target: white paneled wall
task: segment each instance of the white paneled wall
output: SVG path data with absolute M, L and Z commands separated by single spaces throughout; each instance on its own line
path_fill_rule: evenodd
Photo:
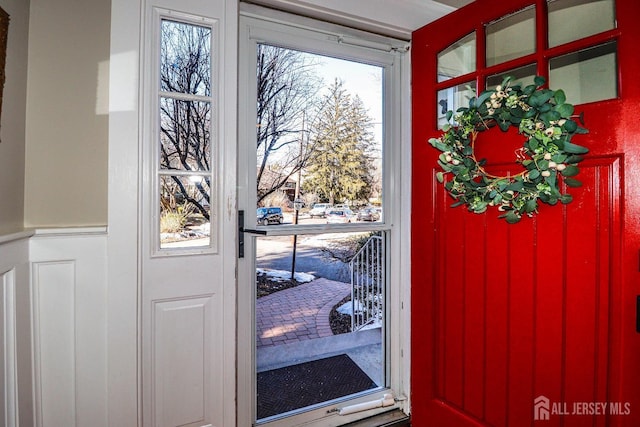
M 32 425 L 32 394 L 30 322 L 29 272 L 28 265 L 28 239 L 31 233 L 19 233 L 11 235 L 0 236 L 0 340 L 3 344 L 3 349 L 0 354 L 0 425 L 11 427 L 22 425 Z
M 18 425 L 19 414 L 18 401 L 18 380 L 17 357 L 17 341 L 16 314 L 17 310 L 16 293 L 16 269 L 12 268 L 0 276 L 0 282 L 2 286 L 1 293 L 0 310 L 3 327 L 0 333 L 4 344 L 3 359 L 2 379 L 1 383 L 5 385 L 0 391 L 3 397 L 3 413 L 4 425 Z
M 54 427 L 107 426 L 106 296 L 107 292 L 106 264 L 106 230 L 102 228 L 40 230 L 0 237 L 0 341 L 4 342 L 0 357 L 0 424 L 8 427 L 21 426 Z
M 0 353 L 0 425 L 11 427 L 22 425 L 32 425 L 32 395 L 30 321 L 29 277 L 28 260 L 28 239 L 31 233 L 19 233 L 12 235 L 0 236 L 0 340 L 3 344 L 3 349 Z

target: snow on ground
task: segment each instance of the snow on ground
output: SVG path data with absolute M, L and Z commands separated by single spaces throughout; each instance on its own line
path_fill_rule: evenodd
M 351 316 L 352 314 L 352 302 L 348 301 L 337 308 L 335 310 L 341 314 Z M 383 325 L 382 324 L 381 319 L 375 319 L 371 322 L 360 329 L 361 330 L 365 330 L 379 328 Z M 360 301 L 356 301 L 354 305 L 356 306 L 356 313 L 362 313 L 363 307 Z
M 358 237 L 363 236 L 369 234 L 368 230 L 367 232 L 360 232 L 338 233 L 326 233 L 314 235 L 305 235 L 300 241 L 310 246 L 324 247 L 328 244 L 339 244 L 344 240 L 353 237 Z
M 261 268 L 257 268 L 256 271 L 257 274 L 262 274 L 268 276 L 272 280 L 277 281 L 281 281 L 290 280 L 291 276 L 291 272 L 282 270 L 274 270 Z M 296 272 L 294 275 L 294 279 L 299 283 L 304 283 L 311 282 L 316 277 L 308 273 L 300 272 Z
M 352 315 L 352 302 L 348 301 L 336 309 L 339 313 L 346 315 Z M 361 312 L 362 310 L 362 306 L 360 302 L 356 301 L 354 305 L 356 305 L 356 312 Z

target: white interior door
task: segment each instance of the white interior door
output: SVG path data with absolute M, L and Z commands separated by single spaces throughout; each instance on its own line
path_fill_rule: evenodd
M 147 2 L 144 9 L 144 36 L 142 85 L 141 216 L 141 235 L 140 244 L 141 276 L 140 309 L 142 426 L 218 426 L 235 424 L 234 392 L 235 388 L 235 261 L 236 257 L 235 174 L 235 92 L 224 88 L 234 88 L 235 25 L 227 16 L 234 16 L 236 9 L 232 2 L 195 0 L 188 2 Z

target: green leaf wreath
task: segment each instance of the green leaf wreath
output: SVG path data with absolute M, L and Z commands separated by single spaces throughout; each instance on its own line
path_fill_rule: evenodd
M 582 154 L 588 153 L 588 149 L 570 141 L 574 135 L 589 132 L 574 120 L 574 106 L 568 103 L 562 90 L 542 89 L 546 79 L 538 75 L 533 84 L 522 88 L 517 84 L 512 84 L 512 78 L 507 76 L 499 86 L 470 99 L 469 107 L 447 112 L 447 121 L 454 119 L 454 123 L 446 123 L 441 138 L 432 138 L 428 142 L 441 152 L 438 162 L 443 171 L 435 175 L 456 202 L 452 206 L 466 205 L 471 212 L 482 213 L 490 206 L 496 206 L 503 212 L 500 216 L 510 223 L 516 223 L 525 215 L 532 216 L 538 212 L 539 201 L 553 206 L 559 202 L 565 204 L 571 202 L 573 196 L 561 193 L 561 180 L 569 187 L 580 187 L 582 183 L 574 178 L 579 172 L 577 164 L 583 160 Z M 478 133 L 497 125 L 504 132 L 514 125 L 525 138 L 523 148 L 516 150 L 517 161 L 525 168 L 520 174 L 509 176 L 493 176 L 484 170 L 485 159 L 477 160 L 474 154 L 474 143 Z M 445 174 L 452 176 L 445 180 Z

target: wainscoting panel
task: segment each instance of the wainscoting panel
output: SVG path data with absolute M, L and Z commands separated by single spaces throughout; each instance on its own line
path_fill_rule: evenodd
M 106 271 L 106 231 L 101 228 L 92 229 L 66 229 L 38 230 L 30 240 L 33 340 L 35 427 L 64 426 L 107 426 L 106 311 L 107 286 Z
M 0 297 L 0 321 L 2 321 L 2 328 L 0 328 L 0 341 L 4 343 L 3 350 L 0 361 L 1 365 L 0 374 L 1 382 L 4 386 L 0 388 L 0 402 L 5 402 L 0 407 L 0 420 L 4 420 L 4 426 L 18 426 L 18 398 L 17 355 L 16 326 L 16 291 L 15 268 L 0 275 L 0 282 L 1 286 Z
M 36 414 L 37 425 L 45 426 L 52 425 L 76 426 L 75 416 L 76 412 L 75 398 L 76 394 L 75 385 L 76 381 L 75 362 L 76 345 L 75 340 L 75 316 L 76 282 L 74 261 L 60 261 L 58 262 L 38 262 L 33 264 L 32 288 L 34 329 L 34 369 L 36 402 L 39 403 Z
M 3 344 L 3 349 L 0 354 L 0 424 L 7 427 L 28 426 L 33 425 L 33 406 L 31 360 L 31 315 L 29 290 L 28 239 L 32 233 L 25 232 L 0 236 L 0 340 Z

